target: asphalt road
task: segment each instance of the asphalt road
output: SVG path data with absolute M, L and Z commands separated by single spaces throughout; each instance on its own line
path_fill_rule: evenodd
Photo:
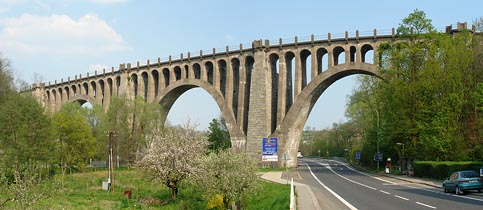
M 319 204 L 322 209 L 349 209 L 372 210 L 424 210 L 439 209 L 462 210 L 483 210 L 483 193 L 471 192 L 461 196 L 442 192 L 441 188 L 436 188 L 418 184 L 411 183 L 386 177 L 379 177 L 359 172 L 349 167 L 343 163 L 331 160 L 309 159 L 299 159 L 299 168 L 294 171 L 300 175 L 297 181 L 309 185 L 317 198 Z

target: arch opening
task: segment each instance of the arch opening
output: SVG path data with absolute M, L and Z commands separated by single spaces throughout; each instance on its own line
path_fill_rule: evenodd
M 164 87 L 168 87 L 170 83 L 170 73 L 169 69 L 165 68 L 162 71 L 163 76 L 164 80 Z
M 246 135 L 248 128 L 248 124 L 249 102 L 250 94 L 251 80 L 252 72 L 254 65 L 255 61 L 253 57 L 249 56 L 248 55 L 245 59 L 246 78 L 245 89 L 245 98 L 244 96 L 245 101 L 244 103 L 246 107 L 244 110 L 245 110 L 244 115 L 243 126 L 243 130 Z
M 233 97 L 232 108 L 234 113 L 235 119 L 236 120 L 238 121 L 238 102 L 239 92 L 240 72 L 240 62 L 238 59 L 234 58 L 231 60 L 232 64 L 231 62 L 233 77 Z
M 121 80 L 119 75 L 117 78 L 116 76 L 116 96 L 119 96 L 120 86 Z
M 355 46 L 351 46 L 350 49 L 350 62 L 353 63 L 357 61 L 357 57 L 356 48 Z
M 196 64 L 193 64 L 193 70 L 195 79 L 201 79 L 201 67 L 198 63 L 194 63 Z
M 207 76 L 207 82 L 211 84 L 211 85 L 215 84 L 213 83 L 214 79 L 213 64 L 214 63 L 212 63 L 208 61 L 208 62 L 205 63 L 205 67 Z
M 226 71 L 227 65 L 225 60 L 220 60 L 217 62 L 218 66 L 218 72 L 220 76 L 219 77 L 220 91 L 225 99 L 226 97 Z
M 152 78 L 153 78 L 154 85 L 153 89 L 154 87 L 154 97 L 157 97 L 159 93 L 159 74 L 157 70 L 153 70 L 151 73 Z
M 366 44 L 361 47 L 361 61 L 365 63 L 375 64 L 374 63 L 374 50 L 372 46 L 368 44 Z
M 321 74 L 322 72 L 327 70 L 329 65 L 328 64 L 328 51 L 324 48 L 319 48 L 316 53 L 317 59 L 317 75 Z
M 286 91 L 285 96 L 286 104 L 285 111 L 288 112 L 289 108 L 292 106 L 293 102 L 294 88 L 295 76 L 293 70 L 294 65 L 295 67 L 295 55 L 291 52 L 287 52 L 285 55 L 285 59 L 286 65 L 285 63 L 286 69 Z
M 182 76 L 181 74 L 182 74 L 181 68 L 179 66 L 175 66 L 177 67 L 174 67 L 175 79 L 176 81 L 181 80 Z
M 97 92 L 97 85 L 95 81 L 93 81 L 89 84 L 91 84 L 91 87 L 92 93 L 90 93 L 94 98 L 96 97 L 98 93 Z
M 140 88 L 141 90 L 142 97 L 143 97 L 145 102 L 147 101 L 149 92 L 149 79 L 148 74 L 147 72 L 143 72 L 141 75 L 142 79 L 142 84 Z
M 345 49 L 339 46 L 335 47 L 333 50 L 334 67 L 335 65 L 344 64 L 345 62 Z
M 312 60 L 311 62 L 312 55 L 310 51 L 305 49 L 306 50 L 302 50 L 300 54 L 302 71 L 302 87 L 300 88 L 304 89 L 311 80 L 311 68 Z M 309 69 L 309 71 L 306 70 Z
M 137 97 L 139 95 L 138 92 L 138 78 L 137 74 L 132 74 L 131 76 L 131 80 L 133 84 L 133 87 L 134 97 Z
M 278 104 L 279 73 L 279 55 L 274 53 L 269 56 L 270 72 L 270 77 L 268 78 L 272 78 L 271 85 L 271 116 L 270 120 L 271 126 L 271 133 L 273 133 L 276 129 L 277 122 Z
M 99 80 L 99 90 L 100 88 L 99 92 L 98 97 L 102 97 L 100 98 L 101 104 L 104 104 L 105 94 L 105 85 L 104 80 Z

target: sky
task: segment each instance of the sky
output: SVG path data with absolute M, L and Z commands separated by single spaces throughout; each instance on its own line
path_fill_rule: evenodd
M 350 0 L 338 1 L 316 0 L 187 0 L 35 0 L 0 0 L 0 53 L 9 59 L 16 77 L 31 83 L 41 80 L 47 83 L 76 75 L 112 67 L 118 68 L 119 64 L 150 60 L 194 52 L 244 44 L 249 44 L 254 40 L 264 39 L 275 40 L 279 38 L 289 39 L 295 36 L 325 35 L 329 32 L 333 34 L 349 31 L 352 35 L 356 31 L 389 30 L 397 27 L 401 20 L 416 9 L 423 10 L 436 28 L 443 30 L 445 26 L 462 22 L 470 22 L 483 15 L 483 1 L 479 0 L 470 1 L 466 0 L 453 1 L 445 0 L 406 0 L 402 1 Z M 323 93 L 313 109 L 305 126 L 317 129 L 328 128 L 333 124 L 348 121 L 344 115 L 347 98 L 355 87 L 355 76 L 350 76 L 336 82 Z M 168 120 L 173 124 L 179 124 L 189 119 L 197 121 L 200 129 L 205 130 L 212 119 L 219 117 L 220 111 L 213 99 L 203 89 L 197 88 L 184 93 L 176 102 L 168 114 Z

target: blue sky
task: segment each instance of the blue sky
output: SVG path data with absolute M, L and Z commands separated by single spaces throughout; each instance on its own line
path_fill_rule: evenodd
M 412 0 L 400 1 L 350 0 L 340 1 L 306 0 L 293 1 L 283 0 L 272 1 L 266 0 L 208 0 L 202 1 L 174 0 L 170 1 L 110 0 L 0 0 L 0 52 L 11 60 L 16 76 L 30 83 L 35 81 L 35 75 L 40 75 L 44 81 L 48 82 L 113 66 L 117 68 L 119 64 L 166 57 L 184 53 L 249 43 L 257 39 L 270 39 L 302 37 L 312 34 L 319 35 L 359 31 L 388 30 L 398 25 L 400 21 L 416 8 L 425 11 L 435 27 L 442 29 L 446 26 L 458 22 L 471 22 L 476 18 L 483 16 L 483 5 L 481 1 Z M 305 126 L 320 128 L 330 127 L 332 123 L 345 121 L 344 113 L 346 100 L 354 86 L 354 76 L 339 80 L 320 97 Z M 198 88 L 189 91 L 180 97 L 168 115 L 168 120 L 175 124 L 185 121 L 188 117 L 199 122 L 199 129 L 205 129 L 212 118 L 219 117 L 219 109 L 207 93 Z

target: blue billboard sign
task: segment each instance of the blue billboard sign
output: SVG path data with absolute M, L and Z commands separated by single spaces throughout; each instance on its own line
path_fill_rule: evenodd
M 358 150 L 355 154 L 356 158 L 356 160 L 360 160 L 361 156 L 361 152 L 359 151 Z
M 278 138 L 276 137 L 272 137 L 270 138 L 263 138 L 262 141 L 262 161 L 278 161 Z

